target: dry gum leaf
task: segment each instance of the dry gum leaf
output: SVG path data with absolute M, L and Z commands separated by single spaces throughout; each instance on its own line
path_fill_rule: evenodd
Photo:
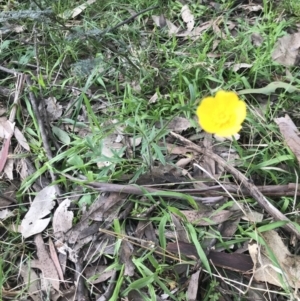
M 71 202 L 70 199 L 65 199 L 58 207 L 55 212 L 53 218 L 53 222 L 52 224 L 54 232 L 54 235 L 57 239 L 61 240 L 63 239 L 62 235 L 68 231 L 68 230 L 72 228 L 72 224 L 73 216 L 74 216 L 73 212 L 69 211 L 68 208 L 69 207 Z
M 64 11 L 64 12 L 59 15 L 59 17 L 66 20 L 68 19 L 72 19 L 79 15 L 80 14 L 90 5 L 95 2 L 97 1 L 95 0 L 89 0 L 85 2 L 85 3 L 78 6 L 73 9 Z
M 296 126 L 288 115 L 285 115 L 285 117 L 275 118 L 275 121 L 279 127 L 280 131 L 283 136 L 286 143 L 295 155 L 299 163 L 300 163 L 300 140 L 298 128 Z
M 40 293 L 39 292 L 39 281 L 40 279 L 33 269 L 28 267 L 28 265 L 24 264 L 22 264 L 20 270 L 20 275 L 22 276 L 23 280 L 24 283 L 27 288 L 27 292 L 31 298 L 35 301 L 42 301 L 42 297 Z
M 21 232 L 24 238 L 27 238 L 35 234 L 42 232 L 46 228 L 50 221 L 50 217 L 48 218 L 43 218 L 48 215 L 49 215 L 55 204 L 54 200 L 56 196 L 56 194 L 54 186 L 48 186 L 43 189 L 39 192 L 34 199 L 29 210 L 26 214 L 21 223 Z
M 42 284 L 41 282 L 42 286 L 45 290 L 49 290 L 49 286 L 54 288 L 54 289 L 58 291 L 59 289 L 59 276 L 53 262 L 50 257 L 48 253 L 42 238 L 41 234 L 37 234 L 39 235 L 36 235 L 34 240 L 36 245 L 37 251 L 37 255 L 38 259 L 35 259 L 31 261 L 31 267 L 39 269 L 43 272 L 40 276 L 41 276 Z
M 45 102 L 46 108 L 48 115 L 49 121 L 57 120 L 57 119 L 61 117 L 62 113 L 62 107 L 57 101 L 55 97 L 50 97 L 44 100 Z
M 181 10 L 181 16 L 183 20 L 186 24 L 187 26 L 187 30 L 190 31 L 194 28 L 194 22 L 195 24 L 194 17 L 188 6 L 189 5 L 184 5 Z
M 287 67 L 293 66 L 297 63 L 299 50 L 300 48 L 300 31 L 298 31 L 298 32 L 284 36 L 280 38 L 279 38 L 274 47 L 274 49 L 272 53 L 272 59 L 278 63 Z
M 202 212 L 191 210 L 183 210 L 185 211 L 180 211 L 187 219 L 190 223 L 197 225 L 205 226 L 212 225 L 220 224 L 229 219 L 232 214 L 232 212 L 227 210 L 223 210 L 214 212 L 212 211 Z
M 263 281 L 283 288 L 290 287 L 299 288 L 300 284 L 300 256 L 294 255 L 291 254 L 279 235 L 276 231 L 273 230 L 260 233 L 267 246 L 267 248 L 256 243 L 249 243 L 249 250 L 254 266 L 253 273 L 255 281 Z M 275 257 L 278 263 L 278 267 L 274 262 L 273 257 Z

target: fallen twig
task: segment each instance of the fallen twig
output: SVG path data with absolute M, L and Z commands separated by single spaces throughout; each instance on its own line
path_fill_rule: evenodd
M 259 191 L 266 196 L 279 196 L 277 197 L 286 196 L 296 196 L 294 195 L 300 196 L 300 192 L 298 188 L 298 183 L 290 183 L 286 185 L 276 185 L 256 186 Z M 177 189 L 171 190 L 175 192 L 186 193 L 192 194 L 190 195 L 199 194 L 209 196 L 214 196 L 224 195 L 228 194 L 224 192 L 224 188 L 218 185 L 210 186 L 206 188 L 196 189 L 198 188 L 186 189 Z M 232 184 L 221 184 L 229 192 L 233 194 L 246 196 L 250 195 L 249 190 L 244 187 L 238 185 Z
M 254 184 L 251 183 L 248 178 L 232 166 L 228 165 L 228 163 L 219 156 L 211 151 L 207 149 L 200 147 L 187 139 L 176 133 L 171 132 L 172 137 L 173 136 L 183 143 L 190 149 L 208 156 L 213 159 L 221 166 L 233 175 L 240 183 L 240 184 L 246 188 L 251 196 L 257 201 L 260 206 L 266 210 L 266 212 L 270 214 L 274 219 L 279 220 L 288 221 L 283 227 L 297 236 L 297 238 L 300 238 L 300 233 L 291 221 L 274 206 L 270 203 Z
M 94 182 L 88 182 L 85 180 L 78 179 L 68 175 L 69 174 L 64 174 L 62 175 L 69 179 L 83 184 L 86 186 L 99 191 L 104 192 L 112 192 L 129 194 L 138 195 L 145 195 L 149 193 L 158 193 L 174 192 L 171 190 L 161 190 L 147 187 L 138 185 L 131 185 L 133 184 L 124 185 L 108 183 Z M 186 195 L 181 194 L 181 196 L 179 192 L 175 195 L 170 195 L 171 198 L 174 199 L 186 200 Z M 196 201 L 202 202 L 206 200 L 205 198 L 200 197 L 190 196 Z M 166 195 L 164 195 L 164 197 L 169 197 Z

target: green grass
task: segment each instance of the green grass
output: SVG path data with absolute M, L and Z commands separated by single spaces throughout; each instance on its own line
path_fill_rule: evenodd
M 53 14 L 49 22 L 40 22 L 31 18 L 19 18 L 17 23 L 26 27 L 24 31 L 3 36 L 0 45 L 0 60 L 6 68 L 13 68 L 31 75 L 33 83 L 31 90 L 38 99 L 56 98 L 58 103 L 63 106 L 64 115 L 50 123 L 58 148 L 51 144 L 54 156 L 50 161 L 44 150 L 39 128 L 26 91 L 22 97 L 21 108 L 17 113 L 16 124 L 23 132 L 31 148 L 30 159 L 36 170 L 25 179 L 19 181 L 17 197 L 20 203 L 15 215 L 1 224 L 2 237 L 0 245 L 0 282 L 4 291 L 16 289 L 26 296 L 26 286 L 10 279 L 17 277 L 19 265 L 34 254 L 33 247 L 21 241 L 20 237 L 9 228 L 10 223 L 19 224 L 27 208 L 21 203 L 27 203 L 35 181 L 43 177 L 50 179 L 49 170 L 57 174 L 57 182 L 67 196 L 81 185 L 80 197 L 74 205 L 74 225 L 78 222 L 85 207 L 96 200 L 95 192 L 78 181 L 71 180 L 65 176 L 86 177 L 90 182 L 134 183 L 157 165 L 175 164 L 179 157 L 167 155 L 165 144 L 172 141 L 167 124 L 176 116 L 188 118 L 193 126 L 181 134 L 188 138 L 200 133 L 195 116 L 195 110 L 200 99 L 221 89 L 238 91 L 244 89 L 263 87 L 274 81 L 286 81 L 286 69 L 272 60 L 271 55 L 275 42 L 295 26 L 300 8 L 296 0 L 280 1 L 287 17 L 280 20 L 280 13 L 270 1 L 263 1 L 263 11 L 247 13 L 233 1 L 217 1 L 218 9 L 208 4 L 191 3 L 189 7 L 196 20 L 195 27 L 214 19 L 223 36 L 218 36 L 217 29 L 209 28 L 197 39 L 169 36 L 167 28 L 157 28 L 150 16 L 162 14 L 177 26 L 185 26 L 179 14 L 183 5 L 178 1 L 135 0 L 122 2 L 107 0 L 94 2 L 73 19 L 62 19 L 63 13 L 80 5 L 86 1 L 32 1 L 32 9 L 52 8 Z M 238 141 L 217 143 L 237 151 L 239 158 L 235 161 L 237 168 L 257 185 L 284 185 L 296 182 L 299 169 L 295 156 L 286 145 L 273 119 L 287 111 L 294 111 L 299 101 L 297 92 L 289 93 L 279 89 L 271 95 L 251 94 L 241 96 L 248 104 L 248 114 Z M 169 295 L 169 300 L 186 300 L 186 289 L 181 281 L 191 277 L 196 260 L 179 255 L 156 254 L 155 249 L 140 247 L 131 260 L 136 273 L 129 277 L 119 254 L 121 243 L 119 238 L 113 254 L 101 256 L 108 269 L 116 268 L 115 290 L 109 300 L 119 300 L 137 292 L 146 300 L 155 300 L 156 296 Z M 126 203 L 134 205 L 126 220 L 116 220 L 110 229 L 118 238 L 130 236 L 128 229 L 143 221 L 151 224 L 161 251 L 165 250 L 168 243 L 178 241 L 172 215 L 180 216 L 181 208 L 198 209 L 196 202 L 186 194 L 184 201 L 175 201 L 176 194 L 171 190 L 163 194 L 153 193 L 142 196 L 131 196 Z M 279 229 L 283 224 L 276 224 L 266 215 L 262 223 L 240 222 L 235 233 L 226 240 L 215 226 L 197 226 L 182 218 L 181 224 L 191 244 L 195 247 L 204 271 L 204 286 L 200 290 L 201 300 L 218 300 L 221 293 L 218 289 L 220 279 L 207 259 L 203 243 L 208 238 L 216 237 L 216 248 L 224 248 L 228 252 L 257 237 L 261 229 Z M 103 154 L 107 137 L 120 132 L 133 141 L 141 139 L 140 145 L 133 142 L 131 154 L 123 147 L 113 151 L 112 156 Z M 296 220 L 294 198 L 283 196 L 268 199 L 292 220 Z M 92 301 L 104 289 L 87 278 L 85 284 Z M 135 13 L 156 5 L 160 7 L 143 14 L 119 28 L 112 30 L 115 26 Z M 0 86 L 12 89 L 16 78 L 1 71 Z M 245 197 L 238 200 L 253 211 L 262 211 L 253 199 Z M 14 10 L 30 9 L 27 4 L 12 1 L 3 8 Z M 299 89 L 299 69 L 290 67 L 293 85 Z M 254 32 L 264 38 L 259 48 L 253 45 L 250 38 Z M 184 275 L 177 272 L 176 265 L 187 263 L 189 268 Z M 234 301 L 239 296 L 233 285 L 226 285 Z M 233 72 L 232 65 L 241 63 L 253 65 Z M 282 293 L 287 299 L 294 288 L 286 288 Z M 139 215 L 156 205 L 147 218 Z M 154 104 L 148 101 L 156 92 L 158 97 Z M 173 238 L 166 237 L 166 231 L 173 232 Z M 300 118 L 292 117 L 296 124 L 300 122 Z M 183 184 L 172 187 L 184 188 Z M 12 104 L 7 102 L 8 111 Z M 229 201 L 226 206 L 234 206 Z M 85 265 L 93 264 L 86 260 Z M 186 168 L 192 170 L 192 164 Z

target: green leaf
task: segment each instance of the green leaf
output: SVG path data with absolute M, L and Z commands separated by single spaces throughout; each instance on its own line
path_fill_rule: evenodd
M 84 206 L 82 205 L 90 205 L 91 203 L 91 195 L 89 194 L 84 194 L 80 199 L 78 202 L 78 204 L 80 208 Z
M 84 164 L 84 163 L 81 157 L 80 156 L 75 154 L 76 155 L 74 155 L 67 160 L 67 163 L 70 165 L 78 167 L 82 167 Z
M 114 289 L 113 294 L 109 300 L 110 301 L 115 301 L 119 300 L 119 295 L 121 287 L 124 281 L 124 267 L 125 269 L 124 265 L 123 265 L 119 274 L 119 277 L 116 284 Z
M 142 288 L 146 287 L 152 283 L 155 279 L 154 274 L 152 274 L 152 275 L 144 277 L 133 282 L 128 286 L 125 290 L 123 294 L 126 296 L 131 290 L 138 290 Z
M 186 226 L 189 233 L 192 241 L 194 245 L 195 246 L 200 259 L 204 267 L 208 272 L 210 275 L 211 273 L 211 269 L 206 255 L 202 247 L 199 242 L 196 231 L 195 230 L 192 224 L 188 223 L 187 222 Z
M 286 221 L 282 220 L 284 221 L 278 221 L 262 226 L 257 228 L 257 231 L 261 233 L 262 232 L 268 231 L 282 227 L 288 223 L 288 221 Z
M 195 209 L 197 210 L 199 209 L 198 205 L 195 201 L 192 196 L 181 193 L 170 191 L 158 191 L 160 192 L 147 193 L 146 196 L 159 196 L 164 197 L 162 196 L 168 197 L 181 198 L 186 199 L 191 206 Z
M 69 136 L 66 132 L 55 126 L 52 126 L 52 129 L 53 133 L 63 144 L 68 145 L 70 144 L 71 140 Z
M 161 219 L 159 225 L 159 237 L 160 245 L 162 249 L 166 249 L 166 238 L 165 234 L 166 228 L 166 224 L 169 218 L 168 215 L 164 215 Z

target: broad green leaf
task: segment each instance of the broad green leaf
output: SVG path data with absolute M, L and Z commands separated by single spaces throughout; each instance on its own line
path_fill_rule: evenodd
M 85 205 L 89 205 L 87 206 L 91 205 L 91 195 L 89 194 L 84 194 L 80 199 L 78 202 L 79 207 L 81 208 Z
M 84 163 L 82 159 L 79 155 L 74 155 L 67 160 L 68 164 L 69 164 L 73 166 L 80 167 L 84 165 Z
M 52 126 L 52 130 L 54 134 L 63 144 L 68 145 L 70 144 L 71 140 L 68 134 L 63 130 L 62 130 L 59 128 L 55 126 Z

